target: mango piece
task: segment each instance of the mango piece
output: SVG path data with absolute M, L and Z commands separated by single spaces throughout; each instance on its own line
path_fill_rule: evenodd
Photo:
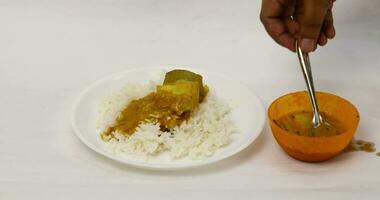
M 165 78 L 163 85 L 169 85 L 176 84 L 177 81 L 182 80 L 190 81 L 195 82 L 198 84 L 200 100 L 201 100 L 206 96 L 208 89 L 207 91 L 208 88 L 203 86 L 203 77 L 200 75 L 187 70 L 183 70 L 177 69 L 175 70 L 173 70 L 166 73 Z
M 295 123 L 299 124 L 304 127 L 305 127 L 309 126 L 312 122 L 312 115 L 311 115 L 308 113 L 298 113 L 294 115 L 294 119 Z
M 199 103 L 199 90 L 198 83 L 196 82 L 187 81 L 183 80 L 178 80 L 175 84 L 169 85 L 165 85 L 157 86 L 157 93 L 169 93 L 173 95 L 177 96 L 182 99 L 179 105 L 174 105 L 181 107 L 180 110 L 185 111 L 191 111 L 197 107 Z

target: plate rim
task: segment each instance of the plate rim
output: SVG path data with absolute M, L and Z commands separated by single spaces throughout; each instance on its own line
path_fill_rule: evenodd
M 133 68 L 119 72 L 113 73 L 102 77 L 93 82 L 80 91 L 78 98 L 77 96 L 71 109 L 70 121 L 73 131 L 75 134 L 83 144 L 100 155 L 117 162 L 138 168 L 158 170 L 166 170 L 185 169 L 198 167 L 214 163 L 219 162 L 235 155 L 242 151 L 251 145 L 262 133 L 265 126 L 266 120 L 266 115 L 265 108 L 263 102 L 259 96 L 250 88 L 246 84 L 241 81 L 237 79 L 232 79 L 216 72 L 209 71 L 204 69 L 187 67 L 177 66 L 170 66 L 168 67 L 159 66 L 155 67 L 147 67 Z M 85 95 L 92 89 L 97 86 L 102 82 L 109 79 L 136 71 L 157 70 L 169 70 L 172 69 L 183 69 L 192 70 L 198 72 L 202 72 L 213 75 L 226 80 L 234 82 L 247 89 L 254 98 L 256 99 L 259 110 L 258 113 L 261 113 L 262 116 L 260 121 L 258 121 L 258 133 L 254 134 L 250 137 L 237 148 L 225 154 L 220 155 L 217 157 L 212 156 L 203 160 L 194 160 L 194 163 L 188 164 L 189 163 L 171 165 L 151 164 L 142 161 L 130 160 L 123 159 L 120 157 L 107 153 L 94 145 L 83 136 L 77 125 L 75 113 L 78 108 L 79 104 Z

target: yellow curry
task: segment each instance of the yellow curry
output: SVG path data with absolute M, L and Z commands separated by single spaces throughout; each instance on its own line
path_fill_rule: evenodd
M 322 117 L 326 120 L 327 123 L 323 123 L 320 127 L 314 128 L 312 123 L 313 113 L 308 111 L 300 111 L 291 113 L 281 117 L 277 120 L 273 120 L 279 127 L 290 133 L 291 133 L 303 136 L 308 136 L 325 137 L 334 136 L 343 133 L 345 130 L 344 125 L 333 117 L 325 114 L 326 113 L 321 113 Z
M 102 140 L 107 140 L 111 138 L 114 131 L 117 131 L 125 135 L 130 135 L 134 133 L 139 124 L 146 122 L 159 123 L 161 131 L 167 131 L 179 125 L 191 117 L 191 113 L 196 109 L 206 96 L 209 88 L 203 84 L 202 76 L 186 70 L 174 70 L 166 73 L 163 85 L 158 85 L 155 92 L 153 92 L 142 98 L 130 102 L 117 118 L 113 126 L 110 127 L 101 134 Z

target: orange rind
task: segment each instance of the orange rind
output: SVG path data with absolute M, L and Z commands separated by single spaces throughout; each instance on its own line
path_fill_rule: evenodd
M 271 104 L 268 110 L 268 114 L 271 130 L 277 142 L 287 154 L 296 159 L 308 162 L 321 162 L 332 158 L 341 153 L 350 143 L 356 131 L 360 119 L 358 111 L 355 106 L 348 101 L 338 96 L 323 92 L 317 92 L 316 95 L 320 111 L 328 115 L 333 117 L 343 123 L 345 130 L 342 134 L 329 137 L 316 137 L 302 136 L 287 132 L 279 127 L 274 121 L 287 114 L 299 111 L 312 111 L 312 109 L 308 94 L 305 92 L 294 92 L 280 97 Z

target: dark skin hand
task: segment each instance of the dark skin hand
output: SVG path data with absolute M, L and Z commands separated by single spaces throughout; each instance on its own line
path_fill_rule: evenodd
M 262 6 L 260 18 L 267 32 L 276 42 L 292 51 L 295 51 L 295 42 L 297 39 L 300 43 L 301 49 L 305 52 L 310 52 L 315 51 L 318 45 L 323 46 L 327 44 L 328 40 L 334 38 L 335 32 L 333 21 L 332 9 L 334 0 L 262 0 Z

